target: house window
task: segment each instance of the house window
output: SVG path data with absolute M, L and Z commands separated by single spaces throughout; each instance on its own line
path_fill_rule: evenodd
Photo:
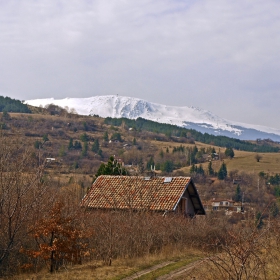
M 223 202 L 220 202 L 220 205 L 223 205 Z

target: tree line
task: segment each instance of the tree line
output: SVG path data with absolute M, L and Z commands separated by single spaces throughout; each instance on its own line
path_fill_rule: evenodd
M 0 96 L 0 112 L 10 112 L 27 113 L 31 113 L 31 112 L 27 105 L 18 100 L 7 97 Z
M 121 126 L 124 122 L 128 127 L 134 128 L 135 130 L 144 131 L 142 130 L 158 133 L 164 134 L 169 137 L 182 137 L 188 139 L 198 141 L 207 144 L 209 144 L 221 147 L 230 147 L 234 149 L 239 150 L 255 152 L 278 152 L 280 148 L 269 145 L 269 143 L 254 144 L 250 142 L 229 137 L 225 136 L 216 136 L 206 133 L 202 133 L 197 131 L 193 129 L 182 128 L 175 125 L 159 123 L 141 118 L 137 118 L 136 120 L 133 120 L 125 118 L 113 118 L 109 117 L 104 119 L 105 124 L 117 126 Z

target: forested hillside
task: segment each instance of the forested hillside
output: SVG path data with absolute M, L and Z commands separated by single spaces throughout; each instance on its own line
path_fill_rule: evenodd
M 187 139 L 217 146 L 222 147 L 230 147 L 234 149 L 246 151 L 257 152 L 278 152 L 280 147 L 276 147 L 269 144 L 254 144 L 248 141 L 244 141 L 237 139 L 231 138 L 224 136 L 216 136 L 205 133 L 204 134 L 195 130 L 191 129 L 182 128 L 175 125 L 163 124 L 147 120 L 140 118 L 133 120 L 125 118 L 106 118 L 105 121 L 106 124 L 110 124 L 116 126 L 121 126 L 122 123 L 124 123 L 128 126 L 136 129 L 137 130 L 150 131 L 152 132 L 165 134 L 171 141 L 173 137 L 182 137 Z
M 14 112 L 27 113 L 31 113 L 31 112 L 26 104 L 23 104 L 21 101 L 7 97 L 0 96 L 0 112 Z

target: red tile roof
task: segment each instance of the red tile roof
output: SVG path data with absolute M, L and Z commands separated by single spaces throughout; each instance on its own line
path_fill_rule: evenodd
M 164 211 L 166 210 L 171 211 L 175 210 L 177 204 L 191 181 L 191 177 L 175 177 L 171 178 L 159 177 L 148 178 L 150 177 L 126 176 L 113 176 L 103 175 L 98 177 L 87 194 L 83 199 L 81 205 L 90 208 L 111 209 L 146 209 Z M 201 206 L 203 210 L 202 203 Z

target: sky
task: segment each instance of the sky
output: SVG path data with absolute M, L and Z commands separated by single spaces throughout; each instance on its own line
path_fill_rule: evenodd
M 125 0 L 0 0 L 0 95 L 23 100 L 46 98 L 86 97 L 115 94 L 134 97 L 157 103 L 175 106 L 192 106 L 207 110 L 223 118 L 234 121 L 280 128 L 280 0 L 143 0 L 139 1 Z

